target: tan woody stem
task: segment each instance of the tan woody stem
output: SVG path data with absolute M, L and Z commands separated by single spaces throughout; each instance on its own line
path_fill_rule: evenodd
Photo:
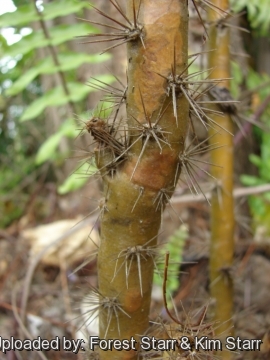
M 175 48 L 176 70 L 178 74 L 187 67 L 188 15 L 187 2 L 183 0 L 142 0 L 138 21 L 142 28 L 143 42 L 139 39 L 128 42 L 128 73 L 127 111 L 129 144 L 130 148 L 124 161 L 118 165 L 114 176 L 104 176 L 104 184 L 107 190 L 106 201 L 107 210 L 103 214 L 101 225 L 101 243 L 98 256 L 99 290 L 103 297 L 117 301 L 118 306 L 114 306 L 112 311 L 102 307 L 100 313 L 100 338 L 120 339 L 129 339 L 132 335 L 137 341 L 148 327 L 148 315 L 150 306 L 153 271 L 154 266 L 152 257 L 149 255 L 156 243 L 161 221 L 161 217 L 166 201 L 166 193 L 170 198 L 174 190 L 175 176 L 179 161 L 178 157 L 183 148 L 188 124 L 189 104 L 183 95 L 177 99 L 177 122 L 173 112 L 172 94 L 167 93 L 167 80 L 163 77 L 169 77 L 174 60 L 174 50 Z M 100 359 L 137 359 L 137 351 L 100 351 Z M 137 11 L 140 1 L 127 0 L 127 17 L 133 19 L 133 2 Z M 159 118 L 155 131 L 158 140 L 148 131 Z M 111 323 L 108 328 L 108 316 Z

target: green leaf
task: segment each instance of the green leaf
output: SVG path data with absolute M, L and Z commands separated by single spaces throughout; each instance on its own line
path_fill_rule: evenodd
M 80 174 L 77 173 L 77 171 L 70 175 L 63 184 L 58 187 L 58 193 L 62 195 L 66 194 L 72 191 L 74 191 L 82 187 L 89 179 L 89 172 L 93 172 L 93 173 L 97 171 L 97 169 L 94 165 L 90 165 L 86 163 L 81 166 L 79 170 Z
M 249 204 L 250 204 L 253 215 L 257 220 L 262 220 L 262 217 L 266 214 L 267 210 L 267 207 L 264 200 L 261 196 L 250 196 L 249 199 Z
M 259 74 L 255 71 L 253 69 L 249 68 L 248 75 L 246 79 L 247 81 L 247 85 L 249 89 L 255 88 L 256 87 L 260 85 L 262 81 L 262 79 Z
M 105 61 L 109 59 L 111 55 L 107 54 L 97 55 L 98 54 L 90 55 L 83 53 L 65 53 L 63 54 L 59 54 L 58 58 L 61 65 L 60 67 L 55 66 L 51 57 L 48 57 L 44 59 L 38 64 L 33 68 L 25 72 L 6 92 L 7 95 L 10 96 L 16 95 L 26 88 L 38 75 L 43 74 L 51 74 L 55 73 L 60 70 L 63 71 L 68 71 L 77 68 L 84 63 L 97 63 Z
M 74 120 L 73 118 L 69 118 L 61 125 L 60 132 L 61 132 L 63 136 L 65 136 L 69 138 L 75 138 L 77 135 L 76 125 Z
M 12 12 L 4 13 L 4 14 L 0 16 L 0 27 L 7 27 L 21 25 L 30 23 L 37 20 L 38 18 L 36 11 L 32 3 L 28 5 L 25 5 L 18 8 L 17 9 L 16 11 Z
M 258 156 L 254 154 L 251 154 L 249 157 L 249 159 L 252 163 L 258 167 L 260 167 L 260 166 L 262 163 L 261 158 Z
M 242 175 L 240 176 L 240 180 L 244 185 L 251 186 L 255 186 L 264 184 L 265 182 L 263 181 L 259 178 L 254 176 L 248 175 Z
M 52 2 L 45 5 L 45 9 L 42 13 L 43 19 L 46 20 L 53 19 L 57 17 L 63 16 L 80 11 L 83 8 L 89 6 L 89 3 L 85 1 L 69 0 L 58 0 Z M 16 11 L 10 13 L 6 13 L 0 16 L 0 27 L 18 26 L 31 23 L 38 20 L 39 16 L 37 14 L 33 3 L 32 3 L 18 7 Z
M 89 7 L 89 2 L 87 1 L 79 0 L 81 1 L 75 0 L 57 0 L 46 4 L 43 14 L 44 20 L 47 20 L 52 19 L 58 17 L 64 16 L 69 14 L 73 14 L 78 12 L 82 9 L 86 7 Z
M 93 88 L 77 82 L 69 82 L 67 85 L 71 96 L 66 96 L 63 91 L 63 88 L 60 86 L 50 90 L 41 97 L 33 102 L 28 106 L 23 114 L 20 119 L 21 122 L 26 121 L 33 119 L 42 113 L 46 107 L 51 106 L 58 106 L 66 104 L 70 100 L 73 102 L 77 102 L 83 99 L 91 92 L 95 91 Z M 110 83 L 114 81 L 114 77 L 111 75 L 103 75 L 97 78 L 101 79 L 100 80 L 105 82 Z
M 188 230 L 186 225 L 181 225 L 169 239 L 161 250 L 161 256 L 165 256 L 166 252 L 170 252 L 170 260 L 168 268 L 170 274 L 170 278 L 167 284 L 167 288 L 168 292 L 172 293 L 178 288 L 179 284 L 178 278 L 179 264 L 181 263 L 183 256 L 183 252 L 185 244 L 188 234 Z M 154 275 L 154 284 L 162 286 L 163 280 L 163 270 L 159 264 L 157 266 L 159 270 L 158 273 Z
M 76 132 L 74 120 L 71 118 L 69 118 L 61 125 L 57 132 L 49 137 L 40 147 L 36 156 L 35 162 L 38 166 L 48 160 L 54 160 L 55 156 L 56 154 L 57 156 L 56 150 L 62 138 L 65 136 L 72 138 L 76 137 Z
M 42 144 L 42 145 L 39 149 L 36 158 L 35 162 L 38 166 L 48 160 L 53 160 L 56 152 L 56 150 L 62 138 L 63 137 L 61 133 L 56 133 L 52 135 Z
M 46 39 L 44 36 L 43 31 L 39 30 L 32 33 L 24 37 L 18 42 L 10 46 L 8 50 L 4 55 L 13 57 L 20 54 L 23 55 L 37 48 L 44 47 L 48 45 L 48 44 L 57 45 L 61 44 L 78 36 L 84 35 L 88 33 L 92 33 L 97 32 L 96 28 L 86 23 L 77 23 L 79 24 L 70 25 L 62 24 L 54 27 L 50 29 L 50 39 Z
M 29 84 L 35 79 L 38 74 L 38 68 L 34 67 L 26 72 L 15 82 L 13 84 L 8 90 L 7 88 L 6 94 L 7 96 L 11 96 L 15 95 L 19 93 L 26 88 L 28 84 Z
M 83 84 L 77 83 L 69 83 L 68 86 L 71 95 L 67 97 L 64 93 L 62 88 L 63 87 L 59 86 L 49 91 L 40 98 L 34 101 L 25 111 L 20 119 L 21 122 L 33 119 L 42 113 L 46 107 L 51 106 L 58 106 L 66 104 L 70 100 L 76 102 L 81 100 L 86 97 L 88 93 L 93 90 Z

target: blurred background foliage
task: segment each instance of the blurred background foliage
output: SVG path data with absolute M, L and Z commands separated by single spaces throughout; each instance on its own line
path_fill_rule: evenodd
M 74 139 L 79 133 L 78 129 L 83 127 L 75 119 L 87 118 L 92 105 L 89 99 L 89 94 L 95 90 L 85 84 L 91 78 L 91 71 L 94 65 L 106 62 L 112 57 L 108 54 L 90 53 L 75 37 L 98 31 L 90 24 L 77 19 L 76 17 L 85 18 L 84 10 L 89 8 L 89 3 L 85 1 L 62 0 L 50 2 L 36 1 L 37 10 L 33 1 L 13 1 L 14 11 L 5 13 L 0 16 L 0 28 L 2 29 L 0 39 L 0 121 L 1 125 L 0 136 L 1 171 L 0 186 L 1 207 L 0 212 L 4 214 L 0 221 L 0 227 L 6 226 L 13 220 L 21 216 L 33 190 L 41 177 L 43 183 L 56 182 L 62 194 L 76 189 L 81 186 L 87 181 L 87 177 L 69 176 L 77 164 L 68 164 L 65 160 L 71 156 L 74 145 Z M 110 83 L 113 79 L 112 75 L 104 72 L 96 77 L 100 80 Z M 47 37 L 43 28 L 44 24 L 48 32 Z M 12 5 L 12 1 L 6 1 L 7 5 Z
M 254 31 L 258 36 L 263 36 L 269 34 L 270 14 L 268 10 L 269 8 L 269 0 L 249 0 L 251 1 L 243 0 L 231 0 L 231 6 L 234 12 L 239 13 L 237 12 L 245 11 L 247 15 L 250 25 Z
M 49 1 L 1 0 L 8 5 L 2 8 L 3 13 L 0 17 L 0 103 L 0 205 L 0 211 L 3 215 L 0 220 L 0 227 L 6 227 L 24 214 L 26 207 L 30 207 L 35 193 L 40 195 L 45 188 L 44 197 L 53 184 L 57 184 L 54 190 L 54 194 L 67 194 L 83 186 L 87 180 L 87 176 L 79 176 L 74 173 L 79 162 L 72 154 L 75 146 L 83 148 L 83 138 L 74 146 L 74 141 L 83 125 L 78 119 L 87 120 L 98 99 L 94 89 L 85 84 L 93 77 L 112 84 L 113 77 L 104 65 L 108 65 L 124 74 L 124 56 L 122 64 L 108 53 L 100 55 L 96 47 L 84 44 L 84 40 L 75 37 L 100 31 L 88 22 L 80 19 L 90 19 L 91 8 L 88 1 L 66 0 Z M 250 34 L 240 33 L 241 40 L 245 54 L 244 58 L 247 66 L 243 66 L 241 57 L 232 57 L 232 94 L 237 99 L 246 89 L 251 91 L 250 106 L 247 114 L 252 116 L 265 101 L 265 107 L 260 120 L 270 127 L 270 108 L 267 102 L 270 92 L 270 41 L 269 37 L 270 23 L 269 0 L 231 0 L 232 8 L 237 12 L 244 11 L 238 19 L 240 25 L 250 30 Z M 246 185 L 264 184 L 270 182 L 270 134 L 256 127 L 247 135 L 254 138 L 257 147 L 251 150 L 250 160 L 257 170 L 253 175 L 242 173 L 241 182 Z M 265 223 L 270 228 L 270 193 L 250 198 L 251 210 L 257 221 Z M 41 197 L 35 204 L 34 210 L 38 208 L 34 221 L 49 221 L 50 210 L 44 209 L 45 203 Z M 107 6 L 106 0 L 95 1 L 97 7 Z M 84 173 L 90 170 L 87 163 L 79 172 Z M 11 13 L 8 7 L 13 4 Z

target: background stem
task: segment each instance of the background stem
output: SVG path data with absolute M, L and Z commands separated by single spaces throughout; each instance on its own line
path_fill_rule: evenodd
M 233 262 L 234 246 L 234 212 L 233 189 L 233 136 L 228 132 L 233 132 L 232 122 L 228 113 L 221 116 L 213 116 L 213 120 L 228 131 L 221 130 L 209 140 L 211 144 L 218 143 L 219 148 L 211 152 L 211 162 L 218 165 L 221 164 L 222 168 L 212 166 L 211 173 L 216 178 L 217 184 L 212 196 L 211 207 L 211 229 L 212 235 L 210 253 L 210 279 L 211 283 L 210 287 L 211 295 L 215 300 L 214 310 L 215 318 L 218 322 L 218 327 L 215 334 L 221 339 L 229 335 L 232 331 L 233 297 L 233 285 L 231 276 L 229 271 Z M 211 74 L 211 78 L 230 78 L 229 27 L 218 27 L 215 25 L 219 15 L 212 10 L 209 10 L 209 21 L 213 23 L 209 32 L 209 49 L 217 49 L 209 54 L 209 68 L 213 68 Z M 224 10 L 228 10 L 229 5 L 227 0 L 213 0 L 213 4 L 218 6 Z M 218 354 L 223 359 L 231 359 L 233 355 L 229 352 L 223 351 Z M 229 88 L 229 80 L 223 81 L 219 86 Z M 209 134 L 212 135 L 216 132 L 211 129 Z

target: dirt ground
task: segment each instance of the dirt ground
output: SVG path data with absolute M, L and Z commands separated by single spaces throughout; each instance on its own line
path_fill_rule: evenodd
M 82 314 L 90 288 L 97 285 L 96 259 L 94 255 L 86 265 L 74 273 L 75 269 L 88 257 L 89 249 L 92 245 L 91 253 L 95 253 L 96 246 L 85 242 L 94 225 L 91 236 L 98 243 L 98 226 L 97 211 L 78 223 L 77 214 L 87 214 L 96 208 L 97 204 L 93 200 L 89 210 L 89 187 L 85 198 L 82 194 L 80 203 L 71 196 L 67 199 L 57 198 L 55 215 L 46 226 L 60 226 L 58 234 L 57 227 L 43 228 L 38 233 L 33 216 L 33 206 L 25 212 L 24 217 L 10 225 L 6 230 L 0 230 L 0 326 L 2 339 L 14 339 L 30 338 L 30 331 L 32 338 L 52 339 L 65 337 L 70 340 L 89 336 L 96 333 L 95 323 L 87 324 L 89 334 L 82 326 L 85 321 Z M 267 241 L 258 243 L 251 232 L 237 225 L 235 240 L 235 264 L 231 269 L 227 269 L 223 276 L 232 277 L 234 285 L 234 311 L 233 319 L 234 325 L 233 334 L 243 339 L 253 339 L 264 340 L 260 351 L 239 351 L 233 355 L 233 359 L 270 359 L 270 313 L 269 309 L 270 299 L 270 248 Z M 184 320 L 185 313 L 195 314 L 198 309 L 208 303 L 207 320 L 211 319 L 211 301 L 209 293 L 208 259 L 209 237 L 209 206 L 202 202 L 193 202 L 174 206 L 189 227 L 183 258 L 184 264 L 180 265 L 179 288 L 173 295 L 179 318 Z M 154 321 L 158 318 L 170 322 L 164 308 L 161 288 L 154 291 L 150 319 Z M 15 351 L 11 350 L 4 354 L 0 352 L 0 359 L 39 359 L 38 352 Z M 181 225 L 165 212 L 162 228 L 163 232 L 161 238 L 167 238 Z M 84 354 L 74 354 L 70 351 L 54 351 L 44 352 L 48 360 L 65 359 L 83 359 Z M 39 259 L 40 252 L 49 242 L 49 238 L 58 239 L 57 250 L 48 249 L 46 257 Z M 26 313 L 27 327 L 21 313 L 27 290 Z M 98 185 L 91 185 L 92 196 L 97 200 Z M 72 231 L 69 243 L 65 237 L 61 240 L 60 233 L 69 234 Z M 65 218 L 65 223 L 54 225 Z M 40 194 L 45 202 L 45 194 Z M 43 242 L 39 244 L 41 237 Z

